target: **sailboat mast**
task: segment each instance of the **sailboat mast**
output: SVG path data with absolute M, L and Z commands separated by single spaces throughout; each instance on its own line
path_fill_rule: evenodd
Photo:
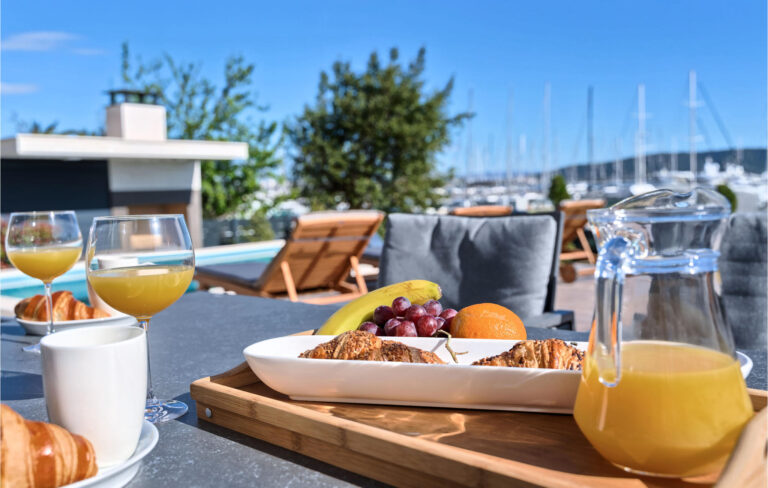
M 481 160 L 482 164 L 480 173 L 481 177 L 481 181 L 493 180 L 494 178 L 493 174 L 496 166 L 495 159 L 495 153 L 493 133 L 489 133 L 488 138 L 488 143 L 484 151 L 484 156 Z
M 594 154 L 593 121 L 593 87 L 589 85 L 587 96 L 587 160 L 590 172 L 590 184 L 594 185 L 597 183 L 596 170 L 594 163 Z
M 696 72 L 690 69 L 689 74 L 689 153 L 690 169 L 693 175 L 694 183 L 697 181 L 697 162 L 696 139 L 696 85 Z
M 559 144 L 557 132 L 555 131 L 552 138 L 552 160 L 557 166 L 559 159 Z M 557 174 L 561 172 L 558 170 L 553 168 L 552 174 Z M 564 175 L 564 172 L 560 173 Z
M 644 84 L 638 84 L 638 128 L 636 136 L 635 179 L 636 183 L 646 183 L 646 166 L 645 143 L 645 123 L 646 119 L 645 100 L 645 88 Z
M 508 94 L 507 113 L 506 112 L 505 142 L 505 155 L 506 177 L 506 182 L 508 195 L 511 195 L 512 189 L 513 168 L 512 170 L 513 160 L 512 133 L 512 121 L 513 99 L 513 93 L 511 87 Z
M 469 179 L 473 156 L 472 127 L 472 118 L 470 117 L 467 122 L 467 142 L 465 166 L 465 172 L 464 185 L 465 199 L 469 201 Z M 470 88 L 468 92 L 468 112 L 472 114 L 473 106 L 473 89 Z
M 621 139 L 616 137 L 615 143 L 615 147 L 616 155 L 614 172 L 615 178 L 615 185 L 620 186 L 623 182 L 623 159 L 621 155 Z
M 524 174 L 524 170 L 527 166 L 527 138 L 526 134 L 520 134 L 518 142 L 518 161 L 519 179 L 523 181 L 527 186 L 527 178 Z
M 673 173 L 677 171 L 678 163 L 677 158 L 678 160 L 677 147 L 677 140 L 674 136 L 672 139 L 671 156 L 671 162 L 670 169 Z
M 542 152 L 542 160 L 543 166 L 541 175 L 540 186 L 543 192 L 549 184 L 548 179 L 550 144 L 550 109 L 551 86 L 549 82 L 545 82 L 544 104 L 544 132 Z

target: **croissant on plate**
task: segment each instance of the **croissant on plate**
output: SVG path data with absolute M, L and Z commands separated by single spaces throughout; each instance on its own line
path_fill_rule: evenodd
M 330 341 L 319 345 L 312 349 L 304 352 L 298 357 L 316 359 L 334 359 L 401 362 L 418 363 L 445 364 L 440 358 L 433 353 L 409 346 L 396 341 L 382 340 L 375 335 L 365 331 L 353 330 L 341 334 Z
M 88 306 L 84 303 L 74 298 L 71 291 L 59 291 L 52 294 L 53 312 L 54 322 L 100 318 L 110 317 L 108 313 L 100 309 Z M 50 320 L 45 295 L 36 295 L 20 301 L 16 306 L 14 310 L 17 317 L 26 320 L 46 322 Z
M 81 436 L 72 434 L 60 426 L 53 424 L 26 420 L 7 405 L 0 405 L 0 485 L 6 488 L 53 488 L 73 483 L 94 476 L 97 472 L 97 468 L 94 449 L 89 441 Z
M 584 356 L 583 352 L 559 339 L 548 339 L 544 340 L 526 340 L 518 342 L 511 349 L 500 354 L 475 361 L 472 365 L 487 366 L 496 366 L 574 370 L 581 370 Z

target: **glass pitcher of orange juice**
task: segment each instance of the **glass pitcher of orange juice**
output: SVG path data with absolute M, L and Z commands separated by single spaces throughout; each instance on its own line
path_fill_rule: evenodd
M 642 474 L 676 477 L 696 476 L 711 473 L 722 467 L 753 410 L 735 353 L 732 336 L 719 306 L 717 266 L 719 242 L 731 209 L 726 199 L 712 190 L 696 189 L 688 193 L 659 190 L 622 201 L 610 208 L 587 212 L 600 249 L 596 270 L 596 304 L 588 351 L 573 413 L 582 432 L 603 457 L 624 470 Z

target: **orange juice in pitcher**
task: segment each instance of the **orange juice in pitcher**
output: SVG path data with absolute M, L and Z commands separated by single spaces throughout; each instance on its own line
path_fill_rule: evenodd
M 713 275 L 717 268 L 719 233 L 729 211 L 727 201 L 710 190 L 698 189 L 684 195 L 662 190 L 626 200 L 609 209 L 590 213 L 590 219 L 601 247 L 596 274 L 596 307 L 589 347 L 574 409 L 575 420 L 585 436 L 601 455 L 614 464 L 628 471 L 659 476 L 686 477 L 712 473 L 723 466 L 753 411 L 739 363 L 735 358 L 730 331 L 724 322 L 715 293 Z
M 710 349 L 680 344 L 639 341 L 626 344 L 622 351 L 622 379 L 616 387 L 610 388 L 600 383 L 594 359 L 587 360 L 577 398 L 574 415 L 579 426 L 598 452 L 619 466 L 656 474 L 687 476 L 712 472 L 721 466 L 731 451 L 743 426 L 752 416 L 752 406 L 743 381 L 738 361 L 727 355 Z

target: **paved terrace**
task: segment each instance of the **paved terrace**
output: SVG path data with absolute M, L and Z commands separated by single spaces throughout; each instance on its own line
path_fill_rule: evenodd
M 592 275 L 586 276 L 579 276 L 573 283 L 566 283 L 559 279 L 557 287 L 555 305 L 556 310 L 572 310 L 575 315 L 574 331 L 589 331 L 591 326 L 595 296 L 594 279 Z

